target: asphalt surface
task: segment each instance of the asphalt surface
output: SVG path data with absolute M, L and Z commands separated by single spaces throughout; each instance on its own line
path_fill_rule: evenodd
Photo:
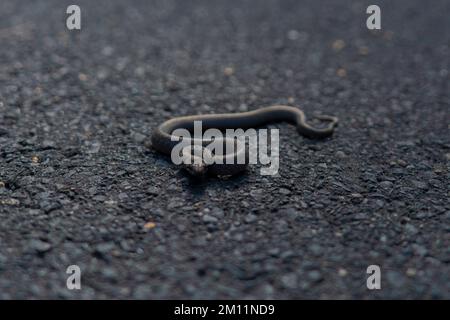
M 153 298 L 264 298 L 287 299 L 310 298 L 366 299 L 389 298 L 450 298 L 449 109 L 449 11 L 449 1 L 376 1 L 382 10 L 382 30 L 370 31 L 365 27 L 367 2 L 335 1 L 76 1 L 82 9 L 82 31 L 68 31 L 65 26 L 67 1 L 0 1 L 0 298 Z M 279 103 L 301 107 L 309 116 L 316 112 L 338 116 L 341 122 L 333 138 L 318 142 L 299 137 L 293 125 L 270 125 L 280 129 L 280 168 L 278 176 L 260 176 L 258 166 L 250 168 L 245 175 L 232 179 L 210 179 L 197 183 L 149 147 L 148 140 L 155 125 L 177 115 L 250 110 Z M 81 268 L 81 291 L 66 289 L 66 267 L 75 264 Z M 381 290 L 366 289 L 366 268 L 373 264 L 381 266 Z

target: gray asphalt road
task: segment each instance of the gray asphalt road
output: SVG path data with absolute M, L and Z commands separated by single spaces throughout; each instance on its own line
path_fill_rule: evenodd
M 0 1 L 0 298 L 385 298 L 450 298 L 449 177 L 450 142 L 449 127 L 449 1 L 376 1 L 382 10 L 382 30 L 370 32 L 365 25 L 368 1 L 86 1 L 76 1 L 82 9 L 82 32 L 65 30 L 67 1 Z M 339 116 L 341 123 L 333 138 L 318 143 L 298 136 L 294 127 L 282 124 L 269 126 L 280 129 L 280 176 L 260 176 L 258 167 L 252 167 L 243 177 L 195 182 L 172 165 L 169 160 L 148 148 L 148 139 L 155 125 L 173 116 L 209 112 L 242 111 L 279 103 L 301 107 L 308 115 L 317 112 Z M 70 292 L 66 287 L 66 267 L 75 264 L 82 268 L 82 290 Z M 373 264 L 381 266 L 382 290 L 366 289 L 366 268 Z

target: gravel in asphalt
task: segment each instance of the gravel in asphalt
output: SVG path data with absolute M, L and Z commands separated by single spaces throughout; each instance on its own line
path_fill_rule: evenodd
M 131 298 L 142 299 L 195 298 L 267 298 L 286 299 L 309 298 L 450 298 L 449 109 L 449 1 L 376 1 L 382 10 L 382 29 L 370 31 L 365 27 L 367 1 L 134 1 L 77 1 L 82 11 L 82 31 L 68 31 L 65 27 L 66 9 L 70 1 L 0 1 L 0 298 Z M 324 141 L 312 141 L 299 136 L 293 126 L 281 124 L 268 126 L 280 129 L 280 168 L 278 176 L 261 176 L 257 165 L 238 178 L 194 181 L 148 146 L 152 128 L 171 117 L 191 114 L 250 110 L 274 104 L 288 104 L 302 108 L 308 116 L 317 112 L 338 116 L 341 122 L 334 136 Z M 66 289 L 66 267 L 75 264 L 81 268 L 82 290 Z M 373 264 L 382 267 L 382 290 L 368 290 L 366 268 Z

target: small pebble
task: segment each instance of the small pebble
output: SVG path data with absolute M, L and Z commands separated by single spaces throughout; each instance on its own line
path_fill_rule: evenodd
M 144 228 L 148 230 L 152 229 L 156 227 L 156 223 L 152 222 L 149 222 L 145 224 L 144 227 Z
M 208 214 L 207 214 L 205 215 L 204 215 L 202 219 L 204 221 L 202 222 L 209 223 L 217 223 L 218 221 L 219 220 L 215 217 Z
M 332 44 L 332 47 L 334 51 L 338 52 L 342 50 L 345 46 L 345 42 L 343 40 L 339 39 L 335 40 Z
M 39 253 L 44 253 L 50 250 L 52 247 L 50 243 L 39 240 L 32 240 L 29 245 L 32 249 Z

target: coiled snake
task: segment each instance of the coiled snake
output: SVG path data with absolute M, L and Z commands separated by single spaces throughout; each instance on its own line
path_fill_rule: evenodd
M 194 125 L 194 121 L 202 121 L 202 128 L 205 130 L 211 128 L 223 130 L 228 129 L 239 129 L 253 128 L 272 123 L 284 121 L 296 125 L 298 132 L 307 137 L 313 139 L 321 139 L 332 135 L 339 119 L 332 116 L 321 116 L 315 117 L 321 120 L 329 122 L 328 126 L 322 129 L 314 128 L 306 122 L 304 113 L 299 109 L 289 106 L 277 105 L 263 108 L 252 111 L 239 113 L 211 114 L 185 116 L 174 118 L 164 122 L 153 132 L 151 140 L 153 148 L 162 153 L 170 156 L 173 148 L 182 140 L 187 138 L 172 136 L 173 131 L 177 129 L 186 129 L 192 132 Z M 203 160 L 198 163 L 183 163 L 184 167 L 193 175 L 203 175 L 207 173 L 214 175 L 234 175 L 245 170 L 247 163 L 239 164 L 236 160 L 242 152 L 246 152 L 242 147 L 229 154 L 218 155 L 224 159 L 216 163 L 208 164 Z M 189 138 L 190 144 L 197 145 L 206 150 L 205 146 L 212 142 L 215 139 L 199 139 Z M 183 156 L 191 156 L 195 159 L 194 149 L 190 147 L 183 149 Z M 231 138 L 222 138 L 225 144 Z

